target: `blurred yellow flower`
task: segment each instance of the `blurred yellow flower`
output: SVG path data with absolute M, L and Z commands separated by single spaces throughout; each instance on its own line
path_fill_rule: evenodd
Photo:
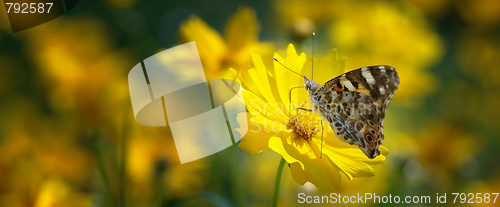
M 500 72 L 497 68 L 500 63 L 500 44 L 498 41 L 498 36 L 485 34 L 480 32 L 469 31 L 460 38 L 457 58 L 467 76 L 476 79 L 481 86 L 488 89 L 499 88 L 500 84 L 498 80 L 500 77 Z
M 273 69 L 266 69 L 259 55 L 251 54 L 253 68 L 248 71 L 250 79 L 243 79 L 243 82 L 248 81 L 253 82 L 252 86 L 243 92 L 248 111 L 249 126 L 247 134 L 242 139 L 239 147 L 247 152 L 256 153 L 270 149 L 278 153 L 290 164 L 291 174 L 295 181 L 302 185 L 308 181 L 321 188 L 332 188 L 341 181 L 341 172 L 349 179 L 356 177 L 365 177 L 374 176 L 375 172 L 372 167 L 383 164 L 388 150 L 382 146 L 382 154 L 374 159 L 369 159 L 356 147 L 342 142 L 336 138 L 333 131 L 327 124 L 324 131 L 324 138 L 323 155 L 320 159 L 321 135 L 320 117 L 311 113 L 296 109 L 297 104 L 305 103 L 307 95 L 303 89 L 293 90 L 290 103 L 289 95 L 291 87 L 303 86 L 303 78 L 287 70 L 276 62 Z M 314 60 L 314 80 L 321 84 L 345 72 L 345 58 L 338 59 L 336 50 L 332 50 L 325 58 Z M 289 68 L 302 74 L 311 74 L 311 59 L 307 59 L 304 53 L 297 55 L 294 46 L 290 44 L 286 51 L 285 59 L 275 54 L 276 59 Z
M 381 2 L 367 2 L 359 5 L 343 15 L 331 25 L 330 30 L 333 44 L 347 56 L 352 58 L 349 62 L 353 64 L 348 68 L 358 68 L 370 65 L 384 64 L 393 66 L 399 71 L 401 81 L 395 99 L 395 103 L 402 103 L 406 106 L 419 106 L 422 97 L 431 93 L 438 87 L 437 82 L 432 74 L 426 70 L 443 55 L 443 46 L 438 35 L 432 29 L 421 12 L 416 7 L 403 3 L 397 5 Z
M 249 58 L 249 52 L 254 52 L 262 55 L 271 57 L 274 50 L 272 44 L 259 42 L 258 35 L 260 31 L 260 27 L 254 10 L 247 8 L 240 8 L 228 22 L 225 27 L 224 34 L 224 38 L 215 30 L 198 17 L 194 15 L 181 25 L 179 32 L 179 38 L 182 43 L 194 41 L 196 42 L 198 50 L 207 78 L 221 78 L 227 72 L 230 67 L 240 70 L 246 70 L 252 67 Z
M 113 50 L 113 41 L 107 37 L 105 26 L 100 22 L 91 18 L 77 19 L 62 19 L 46 26 L 59 32 L 50 34 L 38 33 L 30 39 L 30 48 L 28 52 L 33 58 L 38 67 L 41 81 L 49 90 L 46 95 L 50 105 L 55 111 L 66 112 L 75 110 L 83 121 L 94 124 L 102 121 L 106 118 L 113 117 L 121 107 L 115 107 L 128 98 L 128 91 L 126 73 L 133 61 L 126 52 Z
M 497 106 L 500 101 L 500 71 L 497 69 L 500 64 L 500 44 L 498 40 L 498 36 L 489 34 L 483 31 L 478 31 L 475 29 L 469 29 L 459 38 L 458 51 L 456 57 L 465 75 L 475 81 L 474 86 L 469 82 L 456 82 L 447 89 L 450 95 L 442 100 L 442 107 L 449 117 L 460 118 L 474 121 L 486 127 L 495 128 L 500 126 L 500 108 Z M 462 113 L 456 113 L 457 109 Z M 469 94 L 467 97 L 462 94 Z
M 130 139 L 127 145 L 127 167 L 126 171 L 130 178 L 132 187 L 137 190 L 132 192 L 132 196 L 138 200 L 146 202 L 144 198 L 148 198 L 155 195 L 155 192 L 159 190 L 156 186 L 163 186 L 171 196 L 179 197 L 183 197 L 195 195 L 201 192 L 206 185 L 205 179 L 206 175 L 203 173 L 207 166 L 202 160 L 197 161 L 180 165 L 176 148 L 168 128 L 154 128 L 143 126 L 135 126 Z M 165 134 L 170 135 L 165 138 Z
M 71 206 L 88 207 L 95 206 L 92 202 L 91 197 L 74 191 L 69 184 L 58 178 L 50 178 L 45 180 L 40 184 L 40 188 L 35 200 L 34 207 L 43 207 L 66 206 Z
M 317 25 L 325 24 L 330 22 L 336 18 L 344 12 L 350 4 L 348 0 L 333 1 L 329 0 L 275 0 L 273 4 L 279 18 L 281 26 L 291 31 L 293 36 L 300 39 L 302 38 L 309 37 Z
M 408 0 L 417 6 L 421 9 L 427 14 L 434 17 L 438 17 L 443 15 L 449 12 L 453 7 L 451 7 L 452 0 Z
M 500 22 L 500 3 L 496 0 L 464 0 L 460 1 L 456 1 L 457 6 L 456 6 L 459 13 L 466 21 L 475 26 L 479 27 L 498 26 Z
M 480 173 L 480 169 L 477 154 L 483 147 L 483 143 L 476 141 L 482 139 L 471 134 L 454 125 L 440 121 L 438 122 L 432 121 L 422 128 L 426 129 L 420 133 L 407 134 L 401 133 L 400 138 L 393 146 L 400 150 L 395 152 L 395 156 L 405 161 L 403 171 L 405 176 L 408 180 L 412 180 L 416 183 L 425 183 L 432 182 L 434 186 L 447 191 L 452 190 L 456 187 L 456 180 L 462 178 L 469 178 Z
M 479 181 L 471 186 L 464 189 L 463 192 L 477 192 L 474 204 L 471 206 L 489 207 L 493 207 L 498 206 L 498 202 L 500 202 L 500 198 L 497 196 L 500 191 L 500 179 L 498 178 L 498 174 L 489 180 Z M 458 197 L 457 199 L 457 203 L 466 203 L 471 196 L 464 198 L 462 195 L 462 198 Z

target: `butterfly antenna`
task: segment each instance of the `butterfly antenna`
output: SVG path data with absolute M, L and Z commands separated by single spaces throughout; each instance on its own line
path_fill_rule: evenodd
M 299 73 L 294 71 L 287 67 L 276 59 L 277 58 L 273 57 L 274 60 L 284 67 L 292 72 L 301 76 L 303 76 L 303 75 Z
M 313 32 L 312 35 L 312 60 L 311 67 L 312 73 L 311 80 L 313 80 L 313 76 L 314 72 L 313 73 L 314 69 L 313 67 L 314 63 L 314 46 L 315 32 Z

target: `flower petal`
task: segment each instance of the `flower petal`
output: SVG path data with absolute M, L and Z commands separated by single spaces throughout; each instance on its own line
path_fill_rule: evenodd
M 257 96 L 253 93 L 247 90 L 246 89 L 243 93 L 247 110 L 249 111 L 252 116 L 260 116 L 264 117 L 273 121 L 276 121 L 281 123 L 284 124 L 288 121 L 288 117 L 284 114 L 282 108 L 282 104 L 274 103 L 270 103 L 263 100 L 259 97 Z
M 334 133 L 327 133 L 325 137 L 332 137 L 330 138 L 324 139 L 323 154 L 329 157 L 351 181 L 354 177 L 370 177 L 375 175 L 375 172 L 371 165 L 377 164 L 384 163 L 385 159 L 385 155 L 380 155 L 373 159 L 370 159 L 365 156 L 358 147 L 347 144 L 342 142 L 335 137 Z M 321 138 L 313 139 L 317 146 L 321 145 Z M 387 150 L 383 148 L 380 149 L 384 152 L 387 152 Z
M 301 73 L 303 74 L 307 74 L 308 77 L 313 79 L 317 83 L 321 85 L 334 78 L 346 72 L 346 58 L 337 58 L 337 50 L 333 49 L 323 58 L 319 59 L 315 59 L 314 66 L 312 66 L 311 62 L 312 58 L 308 58 L 303 67 Z M 311 68 L 314 67 L 313 76 L 315 77 L 310 77 L 312 73 Z
M 257 89 L 265 100 L 266 101 L 270 103 L 277 103 L 274 97 L 273 90 L 276 94 L 278 92 L 277 91 L 276 87 L 271 87 L 268 74 L 265 66 L 260 56 L 256 54 L 252 53 L 251 54 L 251 60 L 253 68 L 248 71 L 250 77 L 255 84 L 257 88 Z
M 282 66 L 280 63 L 284 64 L 288 68 L 299 73 L 307 59 L 305 54 L 303 52 L 300 56 L 298 56 L 294 47 L 291 43 L 287 48 L 285 58 L 281 58 L 280 54 L 275 53 L 275 57 L 279 62 L 274 63 L 274 70 L 276 78 L 276 82 L 279 96 L 282 102 L 288 110 L 290 110 L 289 106 L 290 100 L 290 91 L 293 87 L 304 86 L 303 78 L 299 75 L 295 74 Z M 297 91 L 296 89 L 292 95 L 292 103 L 297 103 Z
M 338 170 L 329 159 L 317 159 L 317 154 L 319 154 L 319 150 L 318 146 L 310 145 L 309 142 L 300 137 L 296 137 L 296 133 L 281 132 L 269 139 L 269 147 L 274 151 L 282 155 L 285 160 L 289 163 L 299 162 L 303 170 L 312 176 L 314 180 L 323 181 L 327 181 L 329 188 L 332 185 L 340 182 L 340 175 Z
M 238 146 L 243 150 L 253 154 L 261 152 L 269 149 L 268 144 L 269 138 L 275 134 L 273 133 L 267 132 L 264 130 L 262 130 L 262 126 L 251 121 L 250 119 L 251 115 L 247 112 L 247 118 L 248 128 L 247 132 L 244 137 L 243 136 L 240 143 Z M 238 122 L 242 123 L 242 119 L 241 121 L 242 116 L 237 116 Z
M 203 62 L 204 69 L 209 75 L 218 73 L 220 69 L 220 65 L 226 54 L 227 49 L 226 44 L 219 33 L 208 25 L 202 20 L 198 16 L 193 15 L 187 21 L 182 23 L 180 27 L 179 36 L 181 42 L 188 42 L 195 41 L 197 45 L 198 51 Z

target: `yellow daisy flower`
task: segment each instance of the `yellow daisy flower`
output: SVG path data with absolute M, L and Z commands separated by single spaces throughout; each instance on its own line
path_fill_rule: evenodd
M 263 43 L 259 42 L 258 37 L 260 30 L 260 26 L 256 17 L 255 11 L 249 8 L 240 8 L 228 22 L 225 27 L 224 38 L 214 29 L 198 17 L 194 15 L 181 25 L 179 33 L 179 38 L 182 43 L 194 41 L 196 42 L 198 50 L 207 78 L 221 78 L 230 67 L 240 70 L 246 70 L 252 67 L 248 57 L 249 52 L 254 52 L 271 57 L 274 50 L 273 46 L 269 43 Z M 269 60 L 268 64 L 273 64 Z
M 309 181 L 318 187 L 332 189 L 334 185 L 340 183 L 342 173 L 350 180 L 356 177 L 365 177 L 374 176 L 375 172 L 372 166 L 384 164 L 385 159 L 384 155 L 388 154 L 388 149 L 381 147 L 381 155 L 373 159 L 369 159 L 356 147 L 342 142 L 336 138 L 333 131 L 328 124 L 324 124 L 323 156 L 320 156 L 322 135 L 319 116 L 312 113 L 296 109 L 298 105 L 306 102 L 307 95 L 304 89 L 297 89 L 290 92 L 290 88 L 304 85 L 302 77 L 292 73 L 278 63 L 274 63 L 274 68 L 266 69 L 260 56 L 255 54 L 250 54 L 253 68 L 248 71 L 249 77 L 241 77 L 247 88 L 243 93 L 248 111 L 247 115 L 249 124 L 247 134 L 242 138 L 239 148 L 251 153 L 258 153 L 270 149 L 280 154 L 290 165 L 292 176 L 296 182 L 302 185 Z M 336 50 L 332 50 L 325 58 L 314 60 L 314 80 L 319 83 L 323 83 L 345 72 L 346 58 L 338 59 Z M 276 59 L 292 70 L 299 72 L 310 77 L 311 71 L 311 58 L 307 59 L 304 53 L 298 55 L 293 45 L 289 44 L 284 58 L 275 53 Z

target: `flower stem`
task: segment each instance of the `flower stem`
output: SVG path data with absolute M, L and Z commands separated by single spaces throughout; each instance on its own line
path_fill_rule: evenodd
M 286 161 L 282 158 L 279 165 L 278 169 L 275 183 L 275 187 L 273 201 L 273 207 L 277 207 L 278 206 L 279 194 L 281 179 L 283 169 L 285 162 Z

